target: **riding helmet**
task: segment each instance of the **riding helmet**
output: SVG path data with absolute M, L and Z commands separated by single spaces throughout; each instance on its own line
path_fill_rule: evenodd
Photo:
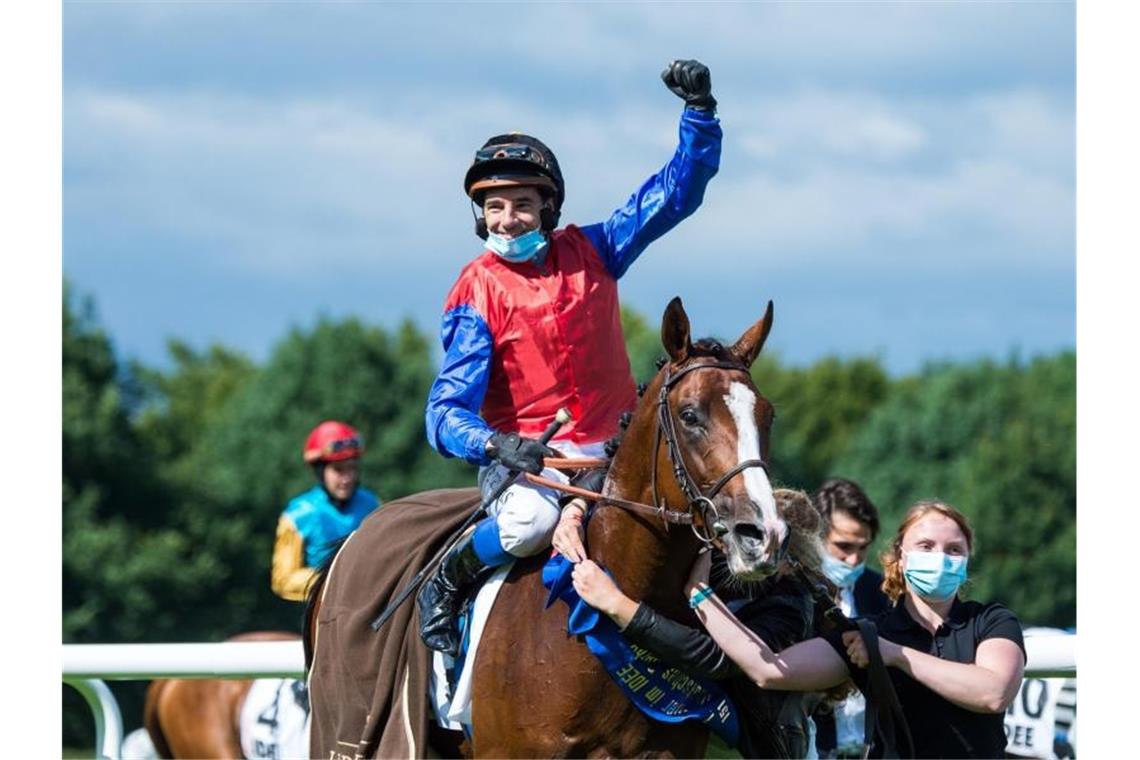
M 303 456 L 305 462 L 311 464 L 345 460 L 361 456 L 364 451 L 363 439 L 354 428 L 343 422 L 329 420 L 321 423 L 310 432 L 304 445 Z
M 560 211 L 565 197 L 564 181 L 555 155 L 545 144 L 536 138 L 517 132 L 490 137 L 476 153 L 472 163 L 464 178 L 464 192 L 476 203 L 481 205 L 483 192 L 492 187 L 523 186 L 535 186 L 542 192 L 554 196 L 556 214 Z

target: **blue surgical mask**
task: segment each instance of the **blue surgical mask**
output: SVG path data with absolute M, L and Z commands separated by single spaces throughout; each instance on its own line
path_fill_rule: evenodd
M 828 553 L 824 553 L 822 560 L 822 569 L 827 578 L 838 587 L 851 587 L 865 570 L 865 561 L 853 566 L 845 562 L 838 560 Z
M 952 598 L 967 577 L 967 557 L 963 555 L 950 555 L 940 552 L 909 551 L 905 553 L 906 561 L 904 577 L 914 592 L 927 601 L 942 602 Z
M 529 261 L 545 250 L 548 245 L 548 241 L 540 229 L 536 229 L 516 238 L 508 239 L 494 233 L 489 233 L 485 246 L 502 258 L 510 262 L 517 263 Z

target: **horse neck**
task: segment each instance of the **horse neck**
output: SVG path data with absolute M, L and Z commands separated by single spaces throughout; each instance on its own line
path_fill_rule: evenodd
M 590 556 L 612 572 L 618 585 L 627 596 L 665 612 L 683 607 L 683 587 L 699 545 L 689 526 L 673 524 L 668 525 L 660 519 L 630 512 L 612 505 L 601 504 L 596 511 L 589 525 L 588 546 Z M 608 495 L 645 504 L 653 504 L 652 468 L 658 467 L 658 495 L 674 508 L 685 504 L 662 445 L 660 452 L 656 450 L 656 400 L 661 380 L 660 373 L 644 394 L 611 465 L 604 493 Z

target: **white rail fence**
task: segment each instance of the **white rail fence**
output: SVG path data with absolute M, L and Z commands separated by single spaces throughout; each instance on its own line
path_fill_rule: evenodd
M 238 679 L 303 677 L 303 649 L 300 641 L 164 644 L 123 644 L 63 645 L 63 681 L 81 692 L 93 711 L 96 729 L 96 751 L 101 758 L 119 759 L 123 736 L 122 717 L 117 703 L 105 680 L 148 680 L 158 678 Z M 1076 635 L 1027 635 L 1025 639 L 1028 658 L 1026 677 L 1074 677 L 1076 673 Z

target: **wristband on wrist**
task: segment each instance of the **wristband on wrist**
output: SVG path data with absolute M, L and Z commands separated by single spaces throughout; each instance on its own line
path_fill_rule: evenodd
M 703 586 L 690 596 L 689 605 L 691 608 L 695 609 L 702 603 L 714 595 L 714 592 L 712 588 L 708 586 Z

